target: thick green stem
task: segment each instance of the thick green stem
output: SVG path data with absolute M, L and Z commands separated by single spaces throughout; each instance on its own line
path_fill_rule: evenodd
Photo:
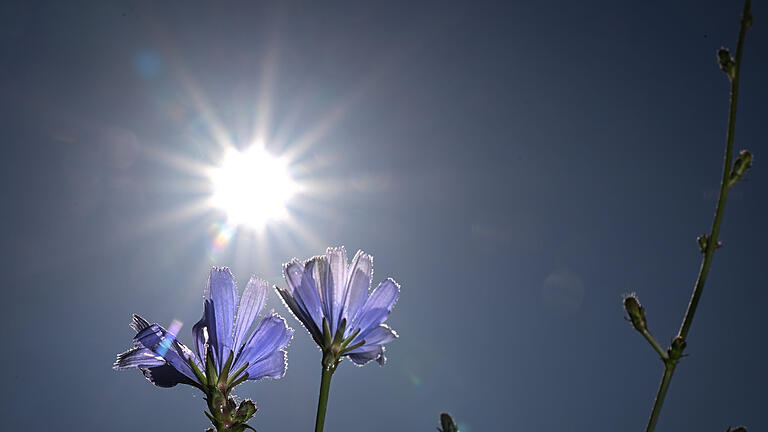
M 321 432 L 323 431 L 329 394 L 331 381 L 332 376 L 335 368 L 327 367 L 323 364 L 320 390 L 316 420 L 315 428 L 315 432 Z
M 718 246 L 718 239 L 728 193 L 730 176 L 732 167 L 732 157 L 734 138 L 739 78 L 743 44 L 747 28 L 751 25 L 750 0 L 746 0 L 742 16 L 735 59 L 734 58 L 735 68 L 730 81 L 730 101 L 726 145 L 720 190 L 711 231 L 708 237 L 705 251 L 690 301 L 677 337 L 683 344 L 689 332 L 705 284 L 715 251 Z M 645 432 L 653 432 L 658 421 L 667 391 L 677 364 L 681 349 L 676 358 L 669 358 L 665 361 L 665 368 L 647 427 Z

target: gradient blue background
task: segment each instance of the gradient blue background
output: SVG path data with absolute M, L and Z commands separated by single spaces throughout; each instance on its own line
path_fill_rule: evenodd
M 375 283 L 390 275 L 402 284 L 401 297 L 388 322 L 402 337 L 389 345 L 387 366 L 344 364 L 335 375 L 326 431 L 431 431 L 443 409 L 452 412 L 466 431 L 624 431 L 644 428 L 662 368 L 653 351 L 623 319 L 621 294 L 636 291 L 647 308 L 651 330 L 665 343 L 677 330 L 701 259 L 694 238 L 709 229 L 720 174 L 729 85 L 715 63 L 716 48 L 735 45 L 741 2 L 630 2 L 370 3 L 194 4 L 187 2 L 4 2 L 0 9 L 0 196 L 2 200 L 2 336 L 0 415 L 3 430 L 201 431 L 206 427 L 201 394 L 193 388 L 154 389 L 139 373 L 111 371 L 115 354 L 129 347 L 131 312 L 167 325 L 174 317 L 185 322 L 180 338 L 189 344 L 191 326 L 201 315 L 201 296 L 209 265 L 230 265 L 242 285 L 253 272 L 281 285 L 280 264 L 292 257 L 306 258 L 339 243 L 375 254 Z M 768 430 L 765 318 L 768 172 L 765 166 L 768 58 L 768 6 L 758 0 L 744 58 L 736 146 L 754 151 L 755 167 L 731 195 L 713 271 L 663 413 L 659 430 L 724 431 L 728 425 L 746 424 L 753 431 Z M 258 121 L 281 141 L 267 144 L 276 154 L 304 144 L 293 173 L 315 190 L 291 201 L 293 218 L 311 237 L 273 225 L 266 241 L 240 231 L 225 248 L 212 248 L 213 225 L 224 217 L 215 210 L 181 211 L 206 194 L 206 180 L 174 160 L 212 165 L 222 152 L 210 119 L 215 117 L 237 145 L 246 146 Z M 288 318 L 297 331 L 289 350 L 289 369 L 284 380 L 243 384 L 236 393 L 256 399 L 260 409 L 252 424 L 261 432 L 312 429 L 321 355 L 293 317 Z M 271 292 L 269 303 L 284 315 L 288 313 Z

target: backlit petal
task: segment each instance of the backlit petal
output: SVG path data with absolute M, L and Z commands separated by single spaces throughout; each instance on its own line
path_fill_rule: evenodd
M 228 267 L 211 269 L 205 293 L 206 298 L 211 300 L 213 308 L 213 320 L 209 320 L 208 325 L 209 339 L 212 346 L 217 355 L 216 362 L 217 368 L 221 367 L 221 363 L 233 347 L 233 328 L 235 311 L 237 299 L 237 290 L 234 278 Z
M 266 300 L 267 286 L 267 281 L 252 276 L 246 287 L 240 300 L 235 325 L 234 340 L 233 345 L 237 354 L 247 334 L 252 326 L 255 319 L 263 308 Z

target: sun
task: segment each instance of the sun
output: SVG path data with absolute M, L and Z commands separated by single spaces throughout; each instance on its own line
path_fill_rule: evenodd
M 287 217 L 286 204 L 296 191 L 296 184 L 290 176 L 287 162 L 283 159 L 273 156 L 258 146 L 254 146 L 243 152 L 233 149 L 227 150 L 220 165 L 210 171 L 209 175 L 213 188 L 211 202 L 213 206 L 225 212 L 230 224 L 260 228 L 272 220 L 278 220 Z

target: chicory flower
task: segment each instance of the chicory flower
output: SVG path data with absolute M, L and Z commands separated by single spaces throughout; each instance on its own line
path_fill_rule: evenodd
M 328 248 L 325 255 L 313 257 L 302 263 L 295 259 L 284 265 L 284 276 L 287 283 L 287 289 L 276 288 L 285 303 L 324 352 L 323 367 L 335 369 L 343 356 L 348 356 L 355 364 L 362 365 L 376 359 L 382 365 L 386 361 L 384 345 L 398 337 L 397 333 L 384 323 L 388 317 L 399 295 L 399 285 L 391 278 L 384 280 L 369 294 L 373 272 L 373 257 L 359 250 L 348 265 L 345 247 Z
M 187 384 L 198 388 L 204 392 L 211 412 L 206 413 L 219 431 L 240 431 L 247 427 L 244 423 L 252 416 L 256 409 L 252 401 L 244 400 L 238 408 L 229 393 L 235 386 L 247 380 L 282 377 L 286 370 L 286 348 L 293 335 L 293 330 L 287 326 L 284 319 L 272 311 L 257 322 L 257 318 L 266 303 L 267 282 L 255 277 L 251 277 L 237 306 L 237 286 L 229 268 L 212 268 L 204 293 L 204 313 L 200 321 L 192 327 L 197 355 L 176 339 L 175 332 L 167 330 L 157 324 L 151 324 L 140 316 L 134 314 L 131 326 L 137 333 L 133 340 L 133 348 L 117 356 L 113 370 L 140 369 L 149 381 L 159 387 L 172 387 L 178 384 Z

